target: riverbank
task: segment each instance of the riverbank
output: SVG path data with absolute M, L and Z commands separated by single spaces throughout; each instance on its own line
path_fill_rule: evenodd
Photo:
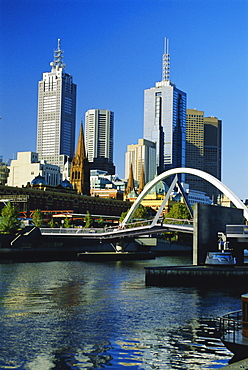
M 107 242 L 96 240 L 92 240 L 82 237 L 54 235 L 41 235 L 39 228 L 27 227 L 19 233 L 15 235 L 8 235 L 0 234 L 0 261 L 6 260 L 18 262 L 31 261 L 41 262 L 46 261 L 77 261 L 79 253 L 114 253 L 116 248 L 116 243 Z M 131 240 L 122 241 L 121 247 L 123 252 L 142 253 L 146 253 L 151 252 L 157 255 L 190 255 L 192 252 L 192 247 L 188 245 L 185 246 L 180 243 L 172 242 L 161 239 L 146 237 L 142 237 Z

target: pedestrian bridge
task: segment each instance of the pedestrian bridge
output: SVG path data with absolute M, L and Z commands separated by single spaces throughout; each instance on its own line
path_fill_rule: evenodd
M 166 232 L 173 231 L 194 234 L 193 221 L 183 220 L 174 220 L 174 222 L 167 223 L 167 220 L 161 219 L 165 205 L 168 200 L 171 193 L 177 184 L 178 184 L 193 219 L 193 212 L 190 206 L 182 188 L 178 180 L 177 174 L 186 173 L 197 176 L 209 182 L 217 188 L 229 198 L 236 207 L 243 210 L 244 217 L 248 220 L 248 209 L 235 194 L 220 181 L 213 176 L 203 171 L 190 168 L 176 168 L 164 172 L 155 178 L 146 185 L 141 193 L 131 207 L 126 216 L 118 228 L 98 229 L 41 229 L 41 234 L 45 236 L 78 237 L 85 239 L 97 240 L 101 242 L 106 241 L 117 241 L 124 238 L 137 238 L 146 235 L 162 234 Z M 139 225 L 132 223 L 133 214 L 149 191 L 160 181 L 168 177 L 175 175 L 175 176 L 166 195 L 153 220 L 144 221 Z
M 153 224 L 153 220 L 149 220 L 130 224 L 130 227 L 111 227 L 103 229 L 95 228 L 86 229 L 80 228 L 41 228 L 40 231 L 42 236 L 70 237 L 81 238 L 87 240 L 93 240 L 101 242 L 108 241 L 116 241 L 120 239 L 132 238 L 136 238 L 145 236 L 156 235 L 162 234 L 166 232 L 170 232 L 174 231 L 193 234 L 193 221 L 189 220 L 179 220 L 169 219 L 168 222 L 170 223 L 161 223 Z M 175 222 L 181 222 L 176 224 Z

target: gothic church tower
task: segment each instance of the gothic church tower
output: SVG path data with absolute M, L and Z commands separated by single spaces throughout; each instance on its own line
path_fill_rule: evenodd
M 85 148 L 83 130 L 82 125 L 81 123 L 76 153 L 73 159 L 72 159 L 70 171 L 70 181 L 74 189 L 76 189 L 79 194 L 88 195 L 90 195 L 90 176 L 89 163 L 86 155 Z

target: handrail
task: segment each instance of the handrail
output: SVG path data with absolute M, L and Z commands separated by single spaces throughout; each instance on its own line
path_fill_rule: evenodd
M 152 225 L 152 220 L 143 220 L 130 223 L 125 225 L 125 227 L 122 227 L 122 224 L 103 228 L 61 228 L 40 228 L 41 234 L 61 234 L 65 235 L 65 234 L 69 235 L 96 234 L 108 234 L 119 231 L 124 231 L 124 229 L 129 229 L 130 231 L 133 229 L 141 229 L 143 226 L 147 231 L 147 232 L 151 231 L 157 227 L 161 228 L 161 232 L 163 232 L 163 226 L 166 230 L 167 225 L 173 228 L 178 226 L 178 224 L 183 227 L 193 229 L 192 221 L 184 219 L 180 220 L 176 219 L 178 223 L 176 224 L 174 219 L 165 219 L 171 221 L 170 223 L 164 223 L 163 225 L 162 219 L 161 223 L 157 223 L 156 225 Z
M 159 221 L 157 225 L 163 226 L 161 225 L 166 224 L 180 224 L 184 226 L 185 225 L 193 225 L 193 220 L 189 219 L 181 219 L 167 218 L 161 217 L 160 219 L 159 217 Z M 130 222 L 126 224 L 125 223 L 125 228 L 127 228 L 130 226 L 134 227 L 132 228 L 143 226 L 152 224 L 153 219 L 148 219 L 150 220 L 145 220 Z M 115 226 L 114 228 L 116 228 Z
M 230 312 L 226 314 L 220 318 L 220 330 L 221 336 L 223 340 L 227 339 L 227 335 L 229 340 L 231 339 L 234 344 L 237 338 L 237 334 L 240 333 L 243 325 L 248 325 L 248 322 L 242 320 L 242 310 L 238 310 L 236 311 Z
M 226 234 L 232 234 L 247 235 L 248 233 L 248 225 L 226 225 Z

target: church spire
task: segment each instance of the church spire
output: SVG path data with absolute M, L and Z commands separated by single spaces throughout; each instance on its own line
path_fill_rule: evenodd
M 134 190 L 134 182 L 133 171 L 132 164 L 131 162 L 130 167 L 129 176 L 127 186 L 125 190 L 125 194 L 127 195 L 128 194 L 133 190 Z
M 82 122 L 80 125 L 80 130 L 79 134 L 77 147 L 76 151 L 76 155 L 74 156 L 78 156 L 82 158 L 86 158 L 85 145 L 84 140 L 83 129 Z
M 67 65 L 63 63 L 63 52 L 60 47 L 60 39 L 58 39 L 58 43 L 57 50 L 54 51 L 54 61 L 50 63 L 51 67 L 52 67 L 52 71 L 60 68 L 64 69 L 66 66 Z
M 169 39 L 165 38 L 164 41 L 164 50 L 162 66 L 162 80 L 165 81 L 169 81 L 170 77 L 170 63 L 169 46 Z
M 79 194 L 90 195 L 90 174 L 89 163 L 86 155 L 84 139 L 82 123 L 81 122 L 76 153 L 71 163 L 70 176 L 70 181 L 73 186 L 73 188 L 77 190 Z
M 145 175 L 144 166 L 142 166 L 142 168 L 140 176 L 139 183 L 138 194 L 139 194 L 143 191 L 145 184 Z

